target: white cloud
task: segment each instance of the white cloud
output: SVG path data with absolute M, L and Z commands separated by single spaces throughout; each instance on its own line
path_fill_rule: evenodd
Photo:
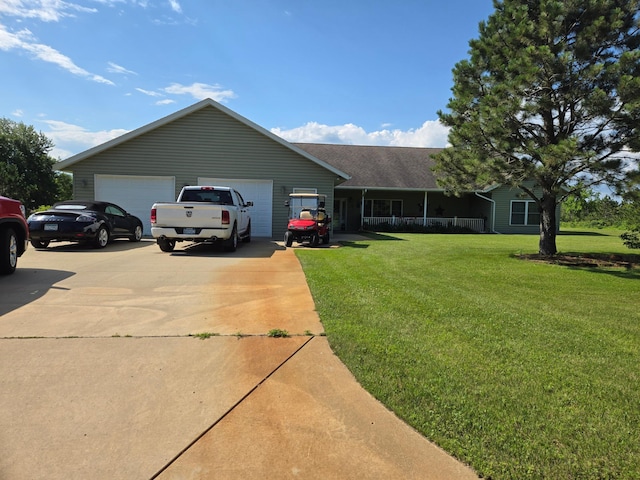
M 202 83 L 194 83 L 190 85 L 184 85 L 177 83 L 173 83 L 168 87 L 164 88 L 163 91 L 170 94 L 182 95 L 187 94 L 198 100 L 202 100 L 206 98 L 210 98 L 219 102 L 224 102 L 229 99 L 235 98 L 236 94 L 231 90 L 225 90 L 219 85 L 210 85 Z
M 430 147 L 435 148 L 447 146 L 447 137 L 448 129 L 436 121 L 427 121 L 419 128 L 405 131 L 397 130 L 384 130 L 367 133 L 364 129 L 353 124 L 347 124 L 339 126 L 328 126 L 314 122 L 310 122 L 300 127 L 287 130 L 272 127 L 271 132 L 291 142 L 312 143 L 325 143 L 386 146 Z M 50 128 L 44 134 L 54 142 L 55 146 L 51 153 L 54 158 L 66 158 L 113 139 L 129 131 L 122 129 L 117 129 L 92 132 L 82 127 L 61 121 L 51 120 L 43 121 Z M 156 105 L 166 105 L 176 102 L 170 99 L 163 99 L 156 102 Z
M 23 110 L 19 109 L 18 109 L 13 112 L 12 113 L 13 116 L 18 117 L 22 117 L 24 113 Z
M 91 13 L 97 12 L 95 9 L 83 6 L 76 3 L 59 0 L 0 0 L 0 15 L 36 19 L 46 22 L 55 22 L 59 21 L 64 17 L 73 17 L 76 12 Z
M 182 13 L 182 9 L 181 6 L 177 0 L 169 0 L 169 3 L 172 10 L 177 13 Z
M 49 46 L 36 42 L 31 32 L 27 28 L 16 33 L 12 33 L 6 30 L 4 26 L 0 24 L 0 50 L 10 51 L 14 49 L 26 51 L 32 55 L 37 59 L 54 64 L 66 70 L 74 75 L 86 78 L 98 83 L 114 85 L 113 82 L 99 75 L 91 73 L 75 64 L 70 58 Z
M 425 121 L 421 127 L 404 131 L 397 129 L 392 130 L 386 129 L 371 132 L 367 132 L 361 127 L 350 123 L 342 125 L 332 126 L 325 125 L 314 122 L 310 122 L 300 127 L 290 129 L 272 128 L 271 132 L 291 142 L 312 143 L 329 143 L 363 145 L 396 146 L 423 147 L 446 147 L 449 129 L 437 121 Z
M 175 100 L 167 99 L 163 99 L 165 100 L 160 100 L 155 103 L 155 104 L 160 106 L 167 105 L 171 104 L 176 103 Z
M 105 130 L 94 132 L 89 131 L 82 127 L 61 121 L 51 120 L 46 120 L 43 122 L 49 126 L 49 130 L 41 132 L 52 140 L 55 146 L 50 153 L 52 157 L 64 159 L 72 155 L 109 141 L 128 132 L 128 130 L 122 129 Z
M 147 90 L 140 88 L 135 88 L 135 90 L 148 96 L 156 97 L 160 97 L 164 96 L 164 95 L 158 92 Z
M 129 70 L 124 67 L 117 64 L 113 62 L 108 62 L 108 66 L 107 70 L 111 73 L 122 74 L 128 74 L 137 75 L 137 73 L 133 71 Z

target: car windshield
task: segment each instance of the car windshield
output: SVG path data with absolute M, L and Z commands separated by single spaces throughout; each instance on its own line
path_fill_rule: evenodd
M 290 209 L 289 218 L 310 219 L 315 219 L 318 211 L 318 197 L 312 196 L 301 196 L 290 197 L 289 204 Z

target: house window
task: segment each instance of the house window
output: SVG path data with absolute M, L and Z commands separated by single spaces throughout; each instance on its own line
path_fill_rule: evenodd
M 364 215 L 367 217 L 379 217 L 402 216 L 403 204 L 402 200 L 376 199 L 366 200 L 365 207 L 365 211 Z
M 511 217 L 510 225 L 516 225 L 531 226 L 540 224 L 540 214 L 538 206 L 536 202 L 532 200 L 526 200 L 522 201 L 511 201 Z

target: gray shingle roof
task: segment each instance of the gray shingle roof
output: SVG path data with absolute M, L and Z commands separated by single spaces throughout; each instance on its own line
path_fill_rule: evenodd
M 349 145 L 337 144 L 294 143 L 294 145 L 317 158 L 350 175 L 351 179 L 339 185 L 339 188 L 372 188 L 416 190 L 442 190 L 437 186 L 435 177 L 431 169 L 434 164 L 429 155 L 440 152 L 443 148 L 427 148 Z

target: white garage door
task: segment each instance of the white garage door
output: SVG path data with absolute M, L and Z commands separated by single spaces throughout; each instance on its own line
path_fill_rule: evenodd
M 252 236 L 272 238 L 272 212 L 273 182 L 268 180 L 232 179 L 210 178 L 198 178 L 198 185 L 227 186 L 232 187 L 238 191 L 246 202 L 253 202 L 253 207 L 250 207 L 252 231 Z
M 95 175 L 95 200 L 106 201 L 117 204 L 132 214 L 140 218 L 143 223 L 144 235 L 151 235 L 150 222 L 150 214 L 151 206 L 156 202 L 175 202 L 175 177 L 141 176 L 107 175 Z

